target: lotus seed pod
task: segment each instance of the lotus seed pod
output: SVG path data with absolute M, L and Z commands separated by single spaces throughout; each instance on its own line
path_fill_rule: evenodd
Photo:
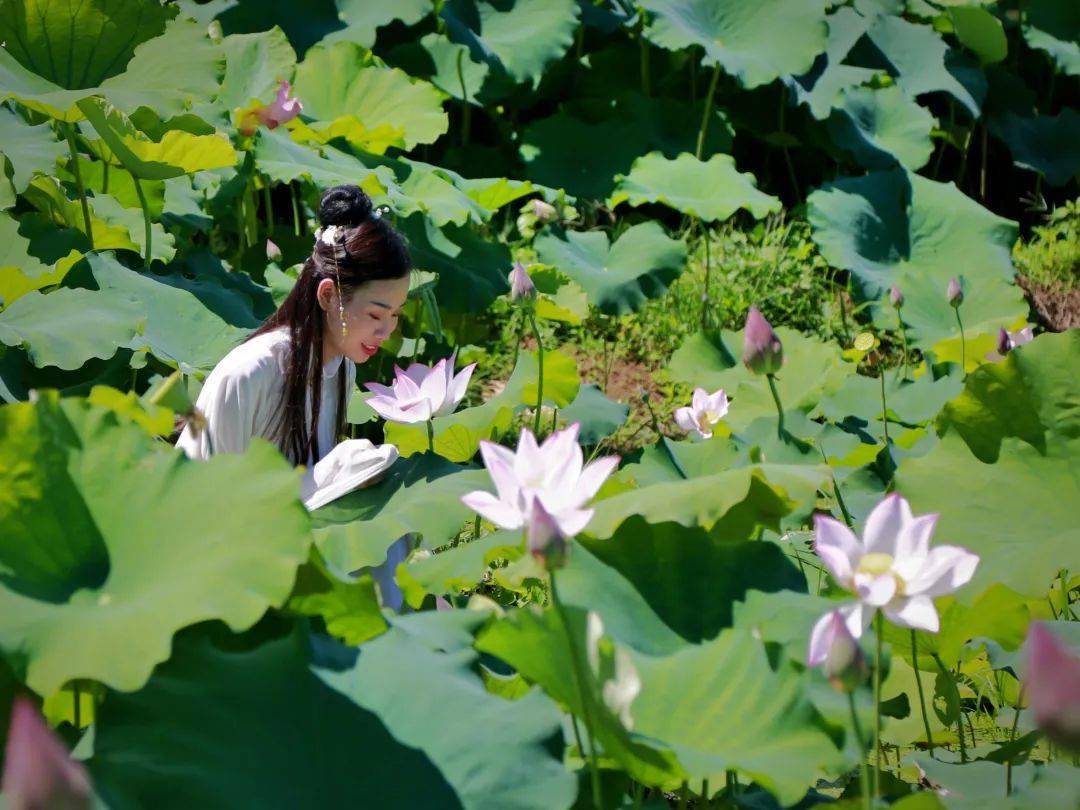
M 749 370 L 756 374 L 772 374 L 778 372 L 783 363 L 783 350 L 781 341 L 769 323 L 756 307 L 751 307 L 747 317 L 744 333 L 744 343 L 743 362 Z

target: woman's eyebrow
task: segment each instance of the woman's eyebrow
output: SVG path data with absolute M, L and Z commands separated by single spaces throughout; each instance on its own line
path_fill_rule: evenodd
M 375 305 L 380 306 L 386 309 L 394 309 L 389 305 L 379 301 L 372 300 L 373 301 L 369 302 Z

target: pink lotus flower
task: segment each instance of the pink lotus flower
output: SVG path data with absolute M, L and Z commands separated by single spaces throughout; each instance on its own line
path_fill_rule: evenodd
M 559 524 L 547 510 L 541 500 L 534 498 L 532 505 L 527 526 L 526 545 L 529 552 L 550 571 L 565 564 L 569 546 Z
M 534 502 L 538 501 L 563 537 L 571 537 L 582 531 L 592 517 L 594 510 L 582 508 L 596 493 L 618 464 L 618 456 L 603 457 L 584 466 L 582 449 L 577 442 L 579 425 L 575 423 L 569 427 L 554 433 L 538 446 L 531 431 L 522 428 L 516 452 L 488 441 L 480 442 L 481 453 L 498 495 L 483 491 L 475 491 L 467 494 L 461 499 L 467 506 L 502 528 L 514 530 L 530 524 L 534 517 Z
M 533 214 L 540 222 L 547 222 L 557 218 L 557 212 L 554 206 L 540 199 L 533 199 L 531 202 Z
M 865 658 L 855 635 L 848 626 L 847 618 L 840 609 L 831 611 L 814 626 L 809 643 L 807 662 L 810 667 L 820 667 L 835 688 L 841 691 L 850 691 L 865 679 L 866 671 Z
M 376 395 L 367 399 L 367 404 L 387 421 L 410 424 L 423 422 L 452 413 L 463 398 L 475 367 L 475 363 L 466 366 L 455 376 L 454 371 L 456 353 L 449 358 L 444 358 L 431 367 L 415 362 L 405 371 L 395 365 L 395 379 L 390 387 L 376 383 L 365 383 L 366 387 Z
M 1042 622 L 1033 622 L 1030 627 L 1026 644 L 1025 685 L 1029 703 L 1037 724 L 1056 742 L 1073 750 L 1080 750 L 1080 661 Z
M 749 370 L 756 374 L 774 374 L 779 371 L 783 363 L 783 353 L 781 341 L 769 323 L 756 307 L 751 307 L 748 313 L 744 331 L 744 343 L 743 362 Z
M 511 289 L 511 299 L 515 301 L 527 298 L 531 298 L 535 293 L 535 286 L 530 277 L 524 265 L 520 261 L 515 261 L 514 266 L 509 278 Z
M 13 703 L 5 755 L 2 785 L 8 808 L 62 808 L 72 810 L 91 807 L 91 785 L 84 766 L 71 758 L 65 746 L 48 727 L 31 701 L 24 696 L 17 696 Z
M 259 121 L 269 129 L 273 129 L 297 117 L 303 108 L 300 99 L 288 97 L 291 90 L 290 82 L 282 79 L 274 102 L 257 110 L 256 115 Z
M 894 285 L 890 288 L 889 299 L 893 307 L 900 308 L 904 302 L 904 298 L 902 293 L 898 286 Z
M 888 619 L 899 626 L 933 632 L 939 631 L 939 618 L 932 599 L 955 591 L 971 579 L 979 560 L 978 556 L 958 546 L 928 547 L 938 516 L 933 514 L 914 517 L 906 500 L 894 493 L 876 505 L 867 518 L 861 542 L 844 523 L 823 515 L 815 516 L 816 536 L 814 549 L 837 582 L 858 597 L 858 602 L 840 609 L 853 636 L 859 637 L 879 607 Z M 817 622 L 814 633 L 824 632 L 820 625 L 833 620 L 827 615 Z
M 704 388 L 699 387 L 694 390 L 691 405 L 679 408 L 675 411 L 674 418 L 679 427 L 688 432 L 696 432 L 702 439 L 708 439 L 712 437 L 712 427 L 720 421 L 727 413 L 729 405 L 725 391 L 721 389 L 710 395 Z
M 1015 332 L 1009 332 L 1003 327 L 1000 329 L 996 349 L 996 356 L 988 355 L 988 359 L 992 359 L 997 360 L 1002 358 L 1018 346 L 1026 344 L 1032 341 L 1034 337 L 1032 326 L 1027 326 Z
M 964 296 L 961 284 L 955 275 L 949 281 L 946 292 L 948 303 L 955 308 L 960 306 L 963 302 Z

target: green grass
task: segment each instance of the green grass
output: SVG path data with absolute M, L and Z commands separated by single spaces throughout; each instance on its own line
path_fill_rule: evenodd
M 1013 261 L 1019 271 L 1033 281 L 1047 287 L 1070 289 L 1080 288 L 1080 201 L 1072 201 L 1052 211 L 1045 225 L 1034 227 L 1030 240 L 1018 242 L 1013 251 Z

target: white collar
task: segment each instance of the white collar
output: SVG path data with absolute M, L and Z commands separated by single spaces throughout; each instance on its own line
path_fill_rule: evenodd
M 323 364 L 322 373 L 324 380 L 332 378 L 336 375 L 341 366 L 343 358 L 343 355 L 337 355 L 329 361 Z

